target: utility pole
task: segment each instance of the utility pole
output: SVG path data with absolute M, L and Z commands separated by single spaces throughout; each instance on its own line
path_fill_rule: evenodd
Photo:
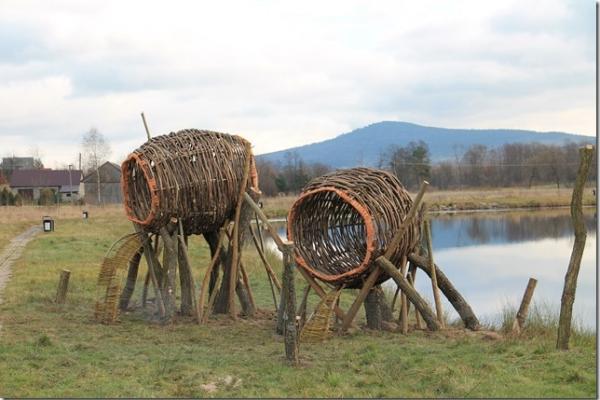
M 72 190 L 72 176 L 71 172 L 73 165 L 71 164 L 68 165 L 69 173 L 69 196 L 71 203 L 73 203 Z

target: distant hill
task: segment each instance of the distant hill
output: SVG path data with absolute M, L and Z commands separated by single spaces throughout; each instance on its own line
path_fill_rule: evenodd
M 412 141 L 422 140 L 428 144 L 432 161 L 438 161 L 455 158 L 455 148 L 460 156 L 472 144 L 481 144 L 492 148 L 515 142 L 525 143 L 562 144 L 566 142 L 576 142 L 595 143 L 595 137 L 558 132 L 541 132 L 522 130 L 498 129 L 452 129 L 429 127 L 405 122 L 383 121 L 338 136 L 333 139 L 256 156 L 261 159 L 283 162 L 286 152 L 296 151 L 305 162 L 321 162 L 336 168 L 352 167 L 357 165 L 376 166 L 381 153 L 393 145 L 403 146 Z

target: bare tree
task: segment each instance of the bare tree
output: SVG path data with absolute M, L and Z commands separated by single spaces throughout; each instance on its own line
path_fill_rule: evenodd
M 84 165 L 86 169 L 87 173 L 96 172 L 97 187 L 97 198 L 98 204 L 102 204 L 100 185 L 100 175 L 99 168 L 106 160 L 111 153 L 110 146 L 103 134 L 99 132 L 96 128 L 92 127 L 89 131 L 84 134 L 82 138 L 82 150 L 84 161 Z

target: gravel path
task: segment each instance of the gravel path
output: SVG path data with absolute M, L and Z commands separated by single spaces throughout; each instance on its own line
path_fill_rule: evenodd
M 35 237 L 35 235 L 41 231 L 40 226 L 33 226 L 14 238 L 9 245 L 4 248 L 0 254 L 0 305 L 3 301 L 2 296 L 2 292 L 8 281 L 9 280 L 13 263 L 18 259 L 27 243 Z M 0 322 L 0 330 L 2 326 Z

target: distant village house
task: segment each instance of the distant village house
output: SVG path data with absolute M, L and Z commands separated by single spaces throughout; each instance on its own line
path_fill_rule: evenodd
M 98 172 L 94 170 L 90 172 L 83 178 L 82 182 L 84 186 L 85 197 L 85 202 L 88 204 L 109 204 L 122 203 L 122 194 L 120 181 L 121 177 L 121 170 L 119 165 L 111 162 L 106 162 L 100 166 Z M 100 196 L 98 196 L 98 174 L 100 177 Z
M 82 171 L 78 170 L 62 170 L 40 169 L 14 169 L 9 179 L 11 189 L 14 195 L 19 195 L 24 202 L 34 202 L 39 200 L 42 189 L 50 189 L 57 196 L 57 200 L 64 201 L 75 201 L 83 196 L 83 188 L 81 184 Z

